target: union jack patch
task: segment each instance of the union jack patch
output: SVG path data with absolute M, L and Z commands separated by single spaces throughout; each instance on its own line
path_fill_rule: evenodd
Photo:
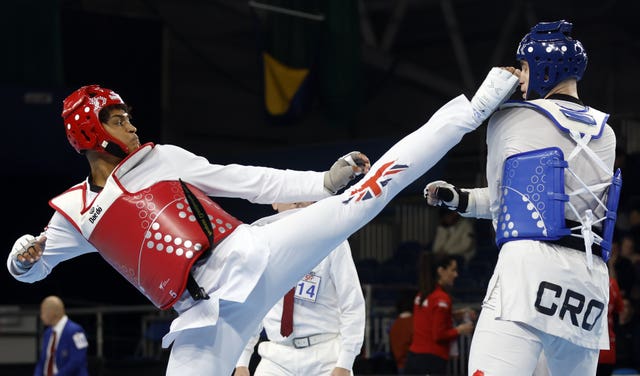
M 355 199 L 355 202 L 362 201 L 377 197 L 382 193 L 383 187 L 387 185 L 392 179 L 391 175 L 393 175 L 403 171 L 408 168 L 408 165 L 400 164 L 396 164 L 395 161 L 384 163 L 378 170 L 370 174 L 372 175 L 357 188 L 353 189 L 350 193 L 349 198 L 343 201 L 344 204 L 348 203 Z

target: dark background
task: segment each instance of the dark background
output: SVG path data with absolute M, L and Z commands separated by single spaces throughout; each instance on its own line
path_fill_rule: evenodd
M 304 21 L 259 10 L 241 0 L 4 0 L 0 14 L 0 116 L 3 128 L 0 149 L 5 212 L 0 242 L 7 256 L 16 238 L 26 233 L 39 234 L 53 213 L 47 201 L 86 177 L 87 161 L 68 145 L 60 116 L 62 99 L 81 85 L 96 84 L 116 90 L 133 109 L 133 121 L 143 142 L 174 143 L 219 163 L 241 163 L 284 168 L 326 170 L 336 158 L 352 150 L 362 150 L 374 161 L 386 148 L 423 123 L 445 102 L 462 92 L 470 97 L 492 66 L 515 65 L 515 49 L 522 36 L 537 22 L 565 19 L 574 23 L 573 35 L 583 43 L 589 55 L 588 71 L 579 86 L 582 101 L 611 114 L 609 122 L 617 132 L 619 146 L 632 155 L 640 152 L 640 113 L 638 106 L 640 35 L 637 25 L 637 1 L 607 0 L 360 0 L 263 0 L 259 2 L 323 16 L 323 21 Z M 45 280 L 32 284 L 19 283 L 5 271 L 0 273 L 3 294 L 0 305 L 19 305 L 36 311 L 42 298 L 53 293 L 62 297 L 69 308 L 151 304 L 95 253 L 60 264 Z M 265 113 L 262 55 L 265 49 L 295 66 L 311 66 L 312 78 L 301 111 L 288 118 L 274 118 Z M 114 315 L 105 320 L 105 356 L 111 363 L 105 367 L 92 357 L 91 370 L 104 369 L 100 374 L 163 374 L 166 352 L 149 363 L 129 363 L 142 337 L 138 313 Z M 428 173 L 401 193 L 398 200 L 418 199 L 425 182 L 443 178 L 469 187 L 484 183 L 484 128 L 468 135 Z M 217 201 L 239 219 L 249 222 L 273 212 L 269 206 L 227 199 Z M 94 356 L 96 324 L 92 316 L 72 314 L 88 332 Z M 355 373 L 367 373 L 367 367 L 380 373 L 384 366 L 356 362 Z M 31 363 L 14 369 L 3 368 L 4 375 L 31 373 Z M 393 201 L 381 216 L 393 211 Z M 478 233 L 489 238 L 491 229 Z
M 79 86 L 96 83 L 115 90 L 133 107 L 133 115 L 141 140 L 176 144 L 203 155 L 216 163 L 240 163 L 303 169 L 327 169 L 337 157 L 358 148 L 374 159 L 394 142 L 426 121 L 432 112 L 458 93 L 472 94 L 492 65 L 514 65 L 517 42 L 536 21 L 566 19 L 574 22 L 574 36 L 582 41 L 589 54 L 587 73 L 580 86 L 582 100 L 611 114 L 610 122 L 618 132 L 620 145 L 632 152 L 638 151 L 637 70 L 640 44 L 635 1 L 420 1 L 364 0 L 362 13 L 354 0 L 306 2 L 328 18 L 317 26 L 319 36 L 307 47 L 318 60 L 316 94 L 305 112 L 292 121 L 279 124 L 264 114 L 261 57 L 265 34 L 263 13 L 240 1 L 141 1 L 91 0 L 85 1 L 5 0 L 1 17 L 0 102 L 4 133 L 1 150 L 6 214 L 0 243 L 8 254 L 15 239 L 25 233 L 39 234 L 53 212 L 46 202 L 87 175 L 86 161 L 67 144 L 60 116 L 62 99 Z M 0 273 L 4 294 L 2 304 L 38 304 L 43 296 L 53 293 L 63 296 L 69 305 L 116 304 L 147 304 L 146 300 L 95 254 L 60 264 L 47 279 L 29 286 L 16 281 L 6 272 Z M 437 166 L 432 175 L 475 184 L 483 177 L 484 138 L 483 129 L 468 136 Z M 221 199 L 221 204 L 244 222 L 272 213 L 269 207 Z M 417 195 L 430 176 L 426 176 L 402 194 Z M 270 1 L 275 5 L 296 6 L 296 1 Z

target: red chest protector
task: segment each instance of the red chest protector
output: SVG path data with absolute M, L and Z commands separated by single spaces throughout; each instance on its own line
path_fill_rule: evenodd
M 213 247 L 232 232 L 241 222 L 226 212 L 201 191 L 188 184 L 189 190 L 201 204 L 200 208 L 192 209 L 179 181 L 160 181 L 143 190 L 133 193 L 125 191 L 113 173 L 100 193 L 88 207 L 83 204 L 87 186 L 86 182 L 74 187 L 51 201 L 51 206 L 67 218 L 114 268 L 160 309 L 169 309 L 185 291 L 191 268 L 201 255 Z M 214 244 L 210 244 L 209 238 L 198 221 L 198 209 L 203 209 L 210 222 L 213 233 Z

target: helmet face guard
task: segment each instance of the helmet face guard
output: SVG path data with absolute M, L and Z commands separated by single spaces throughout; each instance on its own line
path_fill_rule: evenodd
M 530 94 L 534 92 L 543 97 L 559 83 L 569 78 L 574 78 L 578 81 L 582 78 L 588 61 L 587 55 L 580 41 L 571 38 L 570 33 L 572 29 L 571 23 L 562 20 L 553 22 L 541 22 L 534 26 L 528 34 L 524 36 L 517 49 L 516 56 L 518 61 L 526 60 L 529 66 L 529 82 L 526 97 L 530 99 Z
M 126 154 L 129 152 L 128 147 L 118 140 L 114 138 L 105 130 L 100 121 L 99 116 L 99 112 L 105 107 L 113 105 L 126 105 L 119 95 L 110 89 L 102 88 L 97 85 L 90 85 L 81 87 L 68 96 L 63 102 L 63 110 L 61 115 L 64 120 L 66 133 L 68 140 L 77 152 L 81 153 L 86 150 L 94 150 L 102 152 L 108 152 L 106 149 L 110 143 L 114 143 Z

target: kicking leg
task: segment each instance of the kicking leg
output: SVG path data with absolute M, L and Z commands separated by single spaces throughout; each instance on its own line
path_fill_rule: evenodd
M 424 174 L 469 132 L 475 130 L 513 91 L 518 81 L 517 77 L 501 69 L 493 68 L 470 103 L 462 94 L 444 105 L 422 126 L 396 143 L 373 164 L 370 170 L 360 181 L 337 196 L 329 197 L 270 224 L 255 229 L 257 238 L 269 248 L 271 254 L 266 279 L 271 282 L 276 296 L 280 297 L 300 278 L 329 254 L 333 249 L 376 216 L 400 191 Z

